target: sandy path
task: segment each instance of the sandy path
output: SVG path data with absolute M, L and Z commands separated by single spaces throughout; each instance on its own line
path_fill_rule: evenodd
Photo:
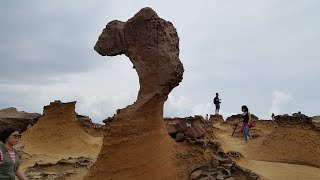
M 302 165 L 297 165 L 284 163 L 270 162 L 263 161 L 247 160 L 241 160 L 236 162 L 238 163 L 238 164 L 249 169 L 253 170 L 253 171 L 258 173 L 264 177 L 273 180 L 281 179 L 296 180 L 319 180 L 320 178 L 320 171 L 318 168 Z
M 238 164 L 246 168 L 250 169 L 268 179 L 280 179 L 301 180 L 320 180 L 320 169 L 314 167 L 303 165 L 298 165 L 285 163 L 273 162 L 259 161 L 252 159 L 249 157 L 245 147 L 249 145 L 242 140 L 236 137 L 231 136 L 232 131 L 229 127 L 222 126 L 219 124 L 215 124 L 214 127 L 217 128 L 216 134 L 222 143 L 222 147 L 223 147 L 225 151 L 231 151 L 229 150 L 237 151 L 243 154 L 244 156 L 249 158 L 243 158 L 237 161 Z M 248 143 L 253 143 L 249 141 Z

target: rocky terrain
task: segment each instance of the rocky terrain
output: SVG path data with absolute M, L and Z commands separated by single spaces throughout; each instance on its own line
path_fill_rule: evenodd
M 275 121 L 267 120 L 258 120 L 253 122 L 257 125 L 251 129 L 252 137 L 247 144 L 244 142 L 240 130 L 240 123 L 237 127 L 235 133 L 231 136 L 237 121 L 226 121 L 222 123 L 213 123 L 215 133 L 225 151 L 238 151 L 245 157 L 235 161 L 241 166 L 252 170 L 266 178 L 271 179 L 319 179 L 320 175 L 318 174 L 320 163 L 319 154 L 320 156 L 320 131 L 315 124 L 311 122 L 311 118 L 304 115 L 293 114 L 292 116 L 286 115 L 280 115 L 275 117 Z M 279 169 L 286 169 L 286 171 L 281 170 Z M 240 118 L 238 122 L 241 122 Z
M 77 118 L 80 123 L 80 125 L 84 131 L 92 136 L 97 137 L 103 137 L 103 135 L 104 125 L 92 122 L 92 121 L 89 116 L 79 115 L 77 113 Z
M 42 161 L 36 162 L 33 167 L 28 167 L 25 173 L 26 173 L 26 177 L 29 179 L 44 179 L 48 180 L 65 179 L 82 179 L 84 175 L 85 175 L 92 164 L 93 163 L 93 159 L 84 157 L 74 158 L 69 157 L 71 158 L 66 159 L 62 159 L 55 163 L 45 163 Z
M 236 122 L 242 120 L 242 115 L 240 114 L 236 114 L 238 115 L 232 115 L 225 120 L 229 122 L 235 121 L 233 122 Z M 257 121 L 259 118 L 253 114 L 251 114 L 252 121 Z
M 224 121 L 223 116 L 212 114 L 208 122 L 201 116 L 181 118 L 165 118 L 162 124 L 165 129 L 165 134 L 168 138 L 164 146 L 170 148 L 172 168 L 175 172 L 171 179 L 261 179 L 319 179 L 320 159 L 318 158 L 320 154 L 320 131 L 317 127 L 317 123 L 312 118 L 302 114 L 293 114 L 292 116 L 286 115 L 279 115 L 275 117 L 275 121 L 267 120 L 255 120 L 256 127 L 252 129 L 252 137 L 248 143 L 243 143 L 239 125 L 232 137 L 231 135 L 236 123 L 242 121 L 237 115 L 231 116 L 228 121 Z M 102 137 L 92 135 L 88 132 L 100 132 L 103 127 L 92 122 L 89 117 L 77 115 L 75 111 L 75 102 L 63 103 L 59 101 L 55 101 L 44 107 L 44 111 L 35 124 L 27 129 L 23 134 L 22 143 L 16 147 L 22 155 L 22 169 L 29 179 L 82 179 L 88 174 L 89 170 L 95 162 L 99 153 L 102 142 Z M 112 121 L 108 121 L 104 131 L 110 130 L 110 123 L 115 120 L 112 117 Z M 160 180 L 163 176 L 155 170 L 149 173 L 154 173 Z M 136 146 L 141 147 L 149 141 L 142 141 Z M 130 179 L 140 179 L 133 175 Z M 131 168 L 139 170 L 140 166 Z M 16 119 L 12 123 L 20 120 Z
M 86 179 L 90 180 L 113 179 L 155 179 L 229 180 L 288 179 L 320 179 L 320 132 L 318 117 L 311 118 L 300 113 L 295 113 L 291 116 L 287 115 L 275 116 L 275 121 L 261 120 L 252 114 L 252 118 L 256 126 L 251 129 L 252 136 L 248 142 L 244 142 L 240 131 L 241 115 L 239 114 L 228 117 L 225 121 L 221 115 L 213 115 L 207 120 L 200 116 L 181 118 L 163 118 L 163 111 L 164 104 L 170 92 L 182 82 L 184 69 L 179 57 L 179 38 L 175 28 L 172 23 L 159 17 L 155 11 L 150 8 L 143 8 L 130 19 L 125 22 L 115 20 L 108 23 L 100 36 L 94 48 L 100 55 L 107 56 L 126 55 L 132 63 L 139 77 L 140 88 L 137 99 L 133 104 L 122 109 L 118 109 L 115 115 L 104 120 L 104 125 L 93 123 L 89 116 L 79 115 L 75 112 L 76 102 L 67 102 L 55 101 L 44 107 L 42 115 L 33 113 L 19 112 L 14 108 L 0 110 L 0 128 L 10 125 L 18 127 L 23 131 L 21 143 L 16 147 L 21 154 L 22 161 L 21 168 L 29 179 Z
M 48 169 L 51 173 L 51 165 L 56 167 L 57 162 L 59 167 L 63 166 L 60 160 L 64 159 L 86 157 L 84 158 L 92 159 L 91 163 L 96 159 L 100 150 L 102 143 L 102 137 L 94 137 L 84 131 L 77 117 L 75 110 L 75 106 L 76 102 L 71 102 L 65 103 L 58 101 L 49 103 L 51 104 L 44 107 L 43 114 L 39 118 L 38 122 L 24 132 L 21 141 L 20 150 L 22 153 L 22 162 L 21 166 L 23 171 L 26 171 L 26 175 L 28 175 L 29 179 L 36 179 L 39 175 L 35 172 L 42 172 L 42 169 Z M 69 173 L 65 174 L 70 167 L 66 167 L 65 171 L 60 172 L 63 174 L 55 174 L 54 177 L 59 177 L 64 176 L 65 179 L 67 177 L 80 176 L 76 173 Z M 39 164 L 51 164 L 50 167 L 39 166 Z M 84 173 L 83 167 L 81 171 L 83 176 L 88 172 L 88 167 Z
M 231 151 L 225 152 L 221 145 L 221 143 L 217 140 L 212 123 L 221 123 L 223 120 L 222 116 L 218 115 L 212 115 L 209 121 L 205 121 L 203 117 L 199 116 L 183 118 L 165 118 L 165 126 L 169 134 L 178 144 L 176 151 L 176 156 L 182 163 L 178 166 L 185 167 L 186 171 L 189 175 L 186 179 L 199 179 L 203 180 L 208 179 L 230 179 L 228 180 L 237 179 L 253 179 L 251 180 L 263 179 L 257 174 L 248 169 L 239 166 L 232 158 L 240 158 L 244 157 L 239 152 Z M 181 149 L 187 149 L 187 151 L 181 151 L 180 147 L 184 147 Z
M 8 108 L 0 110 L 0 131 L 2 131 L 4 127 L 14 127 L 18 129 L 22 132 L 26 130 L 29 127 L 36 123 L 38 119 L 40 116 L 40 114 L 36 113 L 28 113 L 23 111 L 19 111 L 15 108 L 11 107 L 12 108 Z

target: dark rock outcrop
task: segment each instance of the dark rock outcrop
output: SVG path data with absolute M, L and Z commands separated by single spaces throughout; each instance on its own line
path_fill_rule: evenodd
M 193 126 L 194 127 L 190 127 L 186 132 L 186 135 L 189 137 L 194 138 L 198 138 L 204 136 L 204 135 L 197 127 Z
M 243 114 L 238 114 L 236 115 L 232 115 L 226 119 L 227 122 L 234 121 L 242 121 L 243 120 L 242 115 Z M 251 114 L 252 121 L 256 121 L 260 119 L 259 118 L 253 114 Z
M 80 123 L 80 125 L 84 131 L 91 135 L 96 137 L 100 137 L 104 135 L 103 134 L 104 125 L 92 122 L 92 121 L 88 116 L 78 115 L 77 113 L 77 117 Z
M 185 138 L 185 137 L 182 133 L 178 133 L 176 136 L 175 140 L 176 142 L 180 142 L 184 140 Z
M 174 138 L 175 136 L 176 138 L 176 135 L 179 131 L 176 129 L 174 125 L 168 124 L 164 127 L 166 127 L 166 131 L 167 130 L 169 135 Z
M 285 115 L 279 115 L 275 116 L 275 122 L 279 123 L 280 124 L 294 125 L 303 124 L 310 124 L 310 126 L 313 122 L 312 123 L 312 118 L 307 116 L 303 114 L 301 114 L 295 113 L 297 114 L 293 114 L 293 116 Z
M 24 132 L 28 127 L 33 125 L 37 122 L 39 117 L 40 117 L 40 114 L 36 113 L 29 113 L 22 111 L 17 111 L 17 109 L 12 107 L 10 108 L 8 108 L 0 110 L 0 133 L 6 127 L 14 127 L 20 130 L 20 132 Z
M 216 115 L 210 115 L 209 121 L 213 123 L 220 122 L 220 123 L 224 122 L 224 120 L 222 116 L 223 115 L 214 114 Z

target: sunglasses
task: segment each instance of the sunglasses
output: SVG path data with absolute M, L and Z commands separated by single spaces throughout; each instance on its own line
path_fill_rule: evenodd
M 20 139 L 22 136 L 23 135 L 17 134 L 13 134 L 12 136 L 16 139 Z

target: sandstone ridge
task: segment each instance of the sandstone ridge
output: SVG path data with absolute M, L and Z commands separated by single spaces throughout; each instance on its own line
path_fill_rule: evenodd
M 21 147 L 22 155 L 22 162 L 21 166 L 22 170 L 26 170 L 33 166 L 32 171 L 37 172 L 50 173 L 50 168 L 48 169 L 39 166 L 34 166 L 36 162 L 49 163 L 55 163 L 61 159 L 85 157 L 95 160 L 97 158 L 102 142 L 102 137 L 94 137 L 83 131 L 75 111 L 75 106 L 76 102 L 71 102 L 65 103 L 58 101 L 54 101 L 43 108 L 43 115 L 39 118 L 38 122 L 28 129 L 23 133 L 21 142 L 22 148 Z M 29 173 L 31 179 L 37 179 L 37 173 Z M 85 169 L 82 169 L 82 177 L 80 179 L 87 173 Z

